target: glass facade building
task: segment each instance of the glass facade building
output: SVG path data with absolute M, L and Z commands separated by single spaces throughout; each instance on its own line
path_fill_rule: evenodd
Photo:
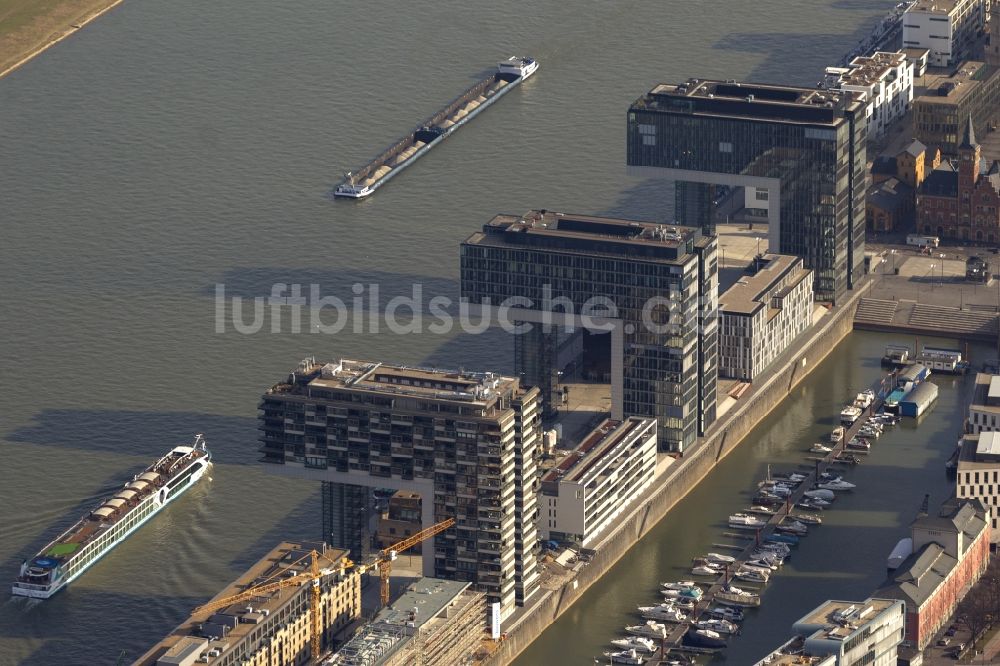
M 656 418 L 660 448 L 681 452 L 714 422 L 716 413 L 718 268 L 716 239 L 693 228 L 531 210 L 525 216 L 499 215 L 463 243 L 461 250 L 462 298 L 483 307 L 499 307 L 506 301 L 521 311 L 507 311 L 508 320 L 531 321 L 527 314 L 551 311 L 601 314 L 616 321 L 617 332 L 611 331 L 612 398 L 622 415 Z M 542 400 L 551 400 L 559 368 L 553 367 L 557 325 L 537 324 L 515 338 L 515 369 L 524 382 L 548 384 L 539 388 Z
M 661 84 L 633 103 L 627 115 L 627 163 L 637 175 L 658 175 L 676 181 L 677 211 L 683 223 L 701 226 L 706 233 L 712 233 L 713 184 L 755 188 L 768 199 L 770 252 L 799 256 L 815 274 L 814 290 L 819 300 L 835 301 L 864 274 L 866 126 L 863 105 L 847 92 L 692 79 L 681 85 Z

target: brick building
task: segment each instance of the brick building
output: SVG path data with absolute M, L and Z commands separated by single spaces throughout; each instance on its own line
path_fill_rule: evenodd
M 937 632 L 948 620 L 967 591 L 984 573 L 989 563 L 990 547 L 990 532 L 987 512 L 979 501 L 950 499 L 942 505 L 936 517 L 921 513 L 911 526 L 913 552 L 873 596 L 878 598 L 901 599 L 906 605 L 906 631 L 904 644 L 922 651 Z
M 982 160 L 980 146 L 976 140 L 971 116 L 966 125 L 956 161 L 944 161 L 927 176 L 917 195 L 917 232 L 962 241 L 995 244 L 1000 240 L 1000 160 L 989 164 Z

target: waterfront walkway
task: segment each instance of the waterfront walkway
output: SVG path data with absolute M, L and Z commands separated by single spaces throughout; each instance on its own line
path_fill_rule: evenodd
M 855 329 L 930 335 L 996 344 L 998 336 L 998 316 L 991 306 L 974 306 L 954 307 L 924 303 L 911 300 L 889 300 L 882 298 L 862 298 L 855 313 L 854 322 Z

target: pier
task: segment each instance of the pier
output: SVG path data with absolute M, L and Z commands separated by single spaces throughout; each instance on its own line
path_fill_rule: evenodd
M 777 506 L 773 514 L 757 514 L 768 518 L 766 526 L 756 531 L 744 534 L 724 532 L 725 537 L 746 539 L 744 544 L 734 544 L 716 543 L 715 547 L 740 550 L 734 563 L 727 566 L 725 572 L 712 583 L 701 599 L 695 603 L 690 615 L 691 621 L 674 625 L 662 644 L 661 653 L 665 655 L 672 651 L 703 653 L 704 648 L 693 648 L 683 645 L 683 638 L 693 623 L 703 619 L 707 611 L 716 603 L 715 598 L 724 587 L 732 582 L 732 573 L 749 559 L 752 551 L 775 533 L 776 528 L 787 518 L 795 519 L 794 509 L 813 485 L 819 482 L 820 475 L 839 462 L 837 458 L 842 454 L 867 454 L 863 451 L 854 451 L 846 448 L 847 443 L 856 436 L 871 416 L 877 413 L 884 403 L 886 378 L 893 378 L 896 374 L 890 373 L 877 385 L 873 387 L 875 397 L 871 404 L 850 427 L 845 426 L 844 434 L 840 441 L 831 447 L 831 451 L 823 456 L 808 457 L 814 462 L 809 471 L 803 470 L 796 472 L 807 476 L 805 480 L 798 485 L 783 505 Z M 766 583 L 761 584 L 740 582 L 737 586 L 756 593 L 763 593 Z

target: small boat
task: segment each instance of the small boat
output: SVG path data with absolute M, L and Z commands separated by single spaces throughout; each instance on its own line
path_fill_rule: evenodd
M 718 633 L 712 630 L 691 628 L 685 635 L 684 642 L 692 646 L 706 648 L 714 649 L 726 647 L 725 639 Z
M 786 474 L 778 474 L 771 477 L 771 480 L 783 483 L 794 485 L 800 484 L 809 477 L 806 475 L 794 472 L 791 472 Z
M 789 514 L 792 518 L 808 525 L 818 525 L 822 524 L 822 517 L 812 514 L 797 513 L 795 514 Z
M 728 522 L 729 527 L 736 529 L 747 530 L 758 530 L 766 527 L 767 522 L 748 514 L 734 514 L 729 517 Z
M 854 424 L 862 414 L 862 410 L 852 405 L 848 405 L 840 413 L 840 420 L 843 425 L 849 426 Z
M 704 564 L 697 565 L 692 568 L 692 575 L 703 576 L 717 576 L 724 571 L 724 567 L 721 565 L 714 565 L 710 563 L 706 563 Z
M 767 551 L 755 550 L 752 554 L 752 558 L 747 562 L 751 562 L 758 566 L 766 567 L 771 571 L 776 570 L 782 566 L 785 558 L 779 554 Z
M 747 582 L 766 584 L 769 580 L 770 574 L 764 572 L 756 569 L 742 569 L 734 575 L 734 579 Z
M 809 451 L 813 453 L 830 453 L 832 450 L 832 448 L 821 443 L 817 442 L 812 445 Z
M 696 628 L 701 629 L 706 629 L 724 635 L 733 635 L 739 633 L 739 626 L 732 621 L 724 619 L 714 619 L 714 618 L 693 623 Z
M 665 589 L 661 591 L 665 598 L 672 599 L 688 599 L 696 601 L 701 599 L 704 593 L 700 588 L 695 587 L 691 587 L 680 590 L 672 589 Z
M 756 607 L 760 605 L 760 595 L 756 593 L 744 590 L 735 586 L 730 585 L 717 592 L 716 599 L 719 603 L 747 607 Z
M 754 505 L 750 507 L 749 512 L 752 513 L 768 515 L 774 515 L 777 511 L 775 508 L 767 506 L 761 505 Z
M 856 455 L 847 452 L 843 452 L 835 456 L 835 461 L 838 462 L 851 465 L 856 465 L 861 463 L 861 459 Z
M 634 650 L 637 652 L 655 653 L 658 648 L 656 643 L 651 639 L 638 636 L 629 636 L 631 637 L 611 640 L 610 644 L 615 647 L 625 650 Z
M 805 498 L 796 505 L 799 508 L 810 510 L 824 510 L 830 503 L 819 500 Z
M 834 492 L 828 489 L 815 489 L 804 492 L 804 495 L 811 499 L 820 499 L 824 501 L 830 502 L 834 500 L 836 496 L 835 496 Z
M 791 549 L 787 544 L 779 543 L 765 543 L 757 546 L 757 550 L 764 550 L 773 552 L 784 557 L 788 557 L 791 553 Z
M 870 442 L 865 439 L 856 437 L 853 438 L 847 443 L 846 448 L 854 450 L 869 451 L 871 447 Z
M 718 564 L 731 564 L 736 561 L 736 557 L 710 552 L 704 558 L 707 562 Z
M 660 622 L 681 623 L 689 621 L 689 616 L 674 604 L 665 603 L 654 606 L 640 606 L 638 609 L 645 620 L 654 620 Z
M 858 437 L 862 438 L 866 438 L 877 439 L 881 436 L 882 432 L 873 428 L 867 426 L 863 426 L 858 432 Z
M 695 581 L 685 580 L 672 582 L 664 582 L 660 584 L 664 589 L 677 590 L 679 591 L 692 588 L 697 588 L 697 584 Z
M 639 656 L 635 649 L 613 652 L 607 651 L 603 653 L 606 658 L 610 659 L 613 664 L 625 664 L 631 666 L 641 666 L 646 663 L 647 659 L 645 657 Z
M 783 543 L 791 545 L 797 545 L 799 542 L 799 537 L 791 534 L 771 534 L 765 538 L 765 542 L 772 542 Z
M 786 485 L 773 482 L 761 482 L 760 489 L 780 498 L 786 498 L 794 493 L 794 488 Z
M 755 568 L 766 572 L 770 572 L 778 569 L 781 563 L 769 557 L 761 555 L 762 556 L 753 557 L 742 563 L 742 567 L 747 568 Z
M 761 491 L 756 495 L 754 496 L 752 501 L 755 505 L 766 506 L 779 506 L 785 503 L 786 499 L 773 494 L 767 491 Z
M 709 609 L 706 613 L 711 617 L 726 620 L 732 622 L 742 622 L 745 618 L 745 614 L 740 608 L 728 606 L 716 606 Z
M 846 431 L 844 427 L 838 426 L 832 432 L 829 438 L 831 443 L 838 444 L 843 440 Z
M 875 397 L 874 391 L 870 389 L 857 394 L 854 402 L 854 406 L 864 410 L 869 408 L 874 401 Z
M 776 526 L 775 530 L 782 534 L 789 534 L 799 536 L 806 536 L 808 533 L 808 527 L 805 525 L 796 521 L 788 522 Z
M 625 631 L 630 635 L 651 638 L 655 640 L 663 640 L 669 632 L 668 627 L 664 624 L 651 620 L 644 624 L 625 627 Z
M 817 485 L 817 488 L 821 489 L 825 489 L 833 491 L 850 491 L 857 487 L 855 484 L 839 479 L 836 480 L 826 481 Z

